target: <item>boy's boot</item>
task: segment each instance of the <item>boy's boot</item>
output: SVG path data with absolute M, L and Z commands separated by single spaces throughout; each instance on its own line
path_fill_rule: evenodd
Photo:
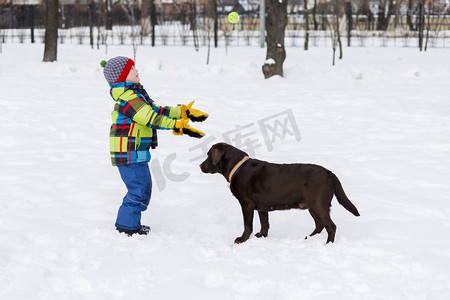
M 140 229 L 132 230 L 124 229 L 116 227 L 116 230 L 120 232 L 120 233 L 124 233 L 128 236 L 133 236 L 131 235 L 138 233 L 136 234 L 143 235 L 147 235 L 150 231 L 151 230 L 149 226 L 143 225 L 142 225 Z

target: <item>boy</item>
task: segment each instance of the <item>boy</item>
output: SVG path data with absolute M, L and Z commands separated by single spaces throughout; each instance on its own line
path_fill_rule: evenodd
M 116 103 L 112 115 L 112 125 L 110 131 L 110 150 L 112 165 L 117 166 L 122 179 L 127 188 L 127 192 L 119 209 L 115 225 L 117 230 L 130 236 L 134 234 L 147 235 L 151 228 L 141 224 L 141 212 L 146 210 L 150 201 L 152 186 L 151 176 L 148 164 L 151 157 L 149 149 L 157 147 L 157 129 L 173 130 L 174 135 L 186 135 L 197 138 L 201 138 L 206 134 L 189 126 L 187 121 L 204 121 L 209 115 L 192 107 L 193 101 L 188 105 L 179 105 L 175 107 L 161 107 L 154 103 L 140 83 L 139 73 L 135 67 L 133 60 L 123 56 L 119 56 L 100 63 L 103 68 L 104 76 L 111 88 L 110 93 Z

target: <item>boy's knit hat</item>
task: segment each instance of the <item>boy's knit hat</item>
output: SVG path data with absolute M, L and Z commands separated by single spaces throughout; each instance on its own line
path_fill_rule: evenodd
M 129 72 L 134 65 L 134 61 L 129 58 L 121 56 L 116 57 L 112 58 L 107 61 L 103 60 L 100 64 L 103 68 L 103 73 L 106 80 L 111 84 L 119 82 L 124 82 L 128 76 Z

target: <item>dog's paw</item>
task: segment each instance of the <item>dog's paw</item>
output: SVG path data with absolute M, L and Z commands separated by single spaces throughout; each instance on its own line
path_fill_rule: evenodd
M 236 238 L 234 242 L 235 244 L 239 244 L 243 243 L 248 240 L 248 236 L 247 238 L 241 236 L 241 237 Z
M 256 237 L 259 238 L 264 237 L 265 238 L 269 235 L 266 233 L 257 232 L 259 233 L 255 234 Z

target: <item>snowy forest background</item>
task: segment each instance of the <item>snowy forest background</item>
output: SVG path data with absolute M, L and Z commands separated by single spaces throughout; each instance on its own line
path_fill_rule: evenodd
M 6 43 L 15 41 L 21 43 L 29 41 L 44 42 L 45 3 L 58 6 L 58 37 L 60 43 L 88 44 L 97 47 L 103 44 L 125 44 L 132 43 L 152 45 L 192 45 L 196 47 L 211 45 L 240 45 L 253 46 L 262 45 L 260 28 L 260 1 L 254 0 L 195 0 L 189 1 L 126 0 L 122 1 L 106 0 L 1 0 L 0 5 L 0 42 Z M 286 28 L 286 45 L 305 48 L 333 43 L 333 38 L 337 30 L 346 46 L 372 46 L 377 45 L 403 47 L 450 47 L 450 0 L 359 0 L 355 1 L 335 0 L 290 0 L 287 7 L 288 21 Z M 232 26 L 225 18 L 230 11 L 238 11 L 242 20 L 237 24 Z

